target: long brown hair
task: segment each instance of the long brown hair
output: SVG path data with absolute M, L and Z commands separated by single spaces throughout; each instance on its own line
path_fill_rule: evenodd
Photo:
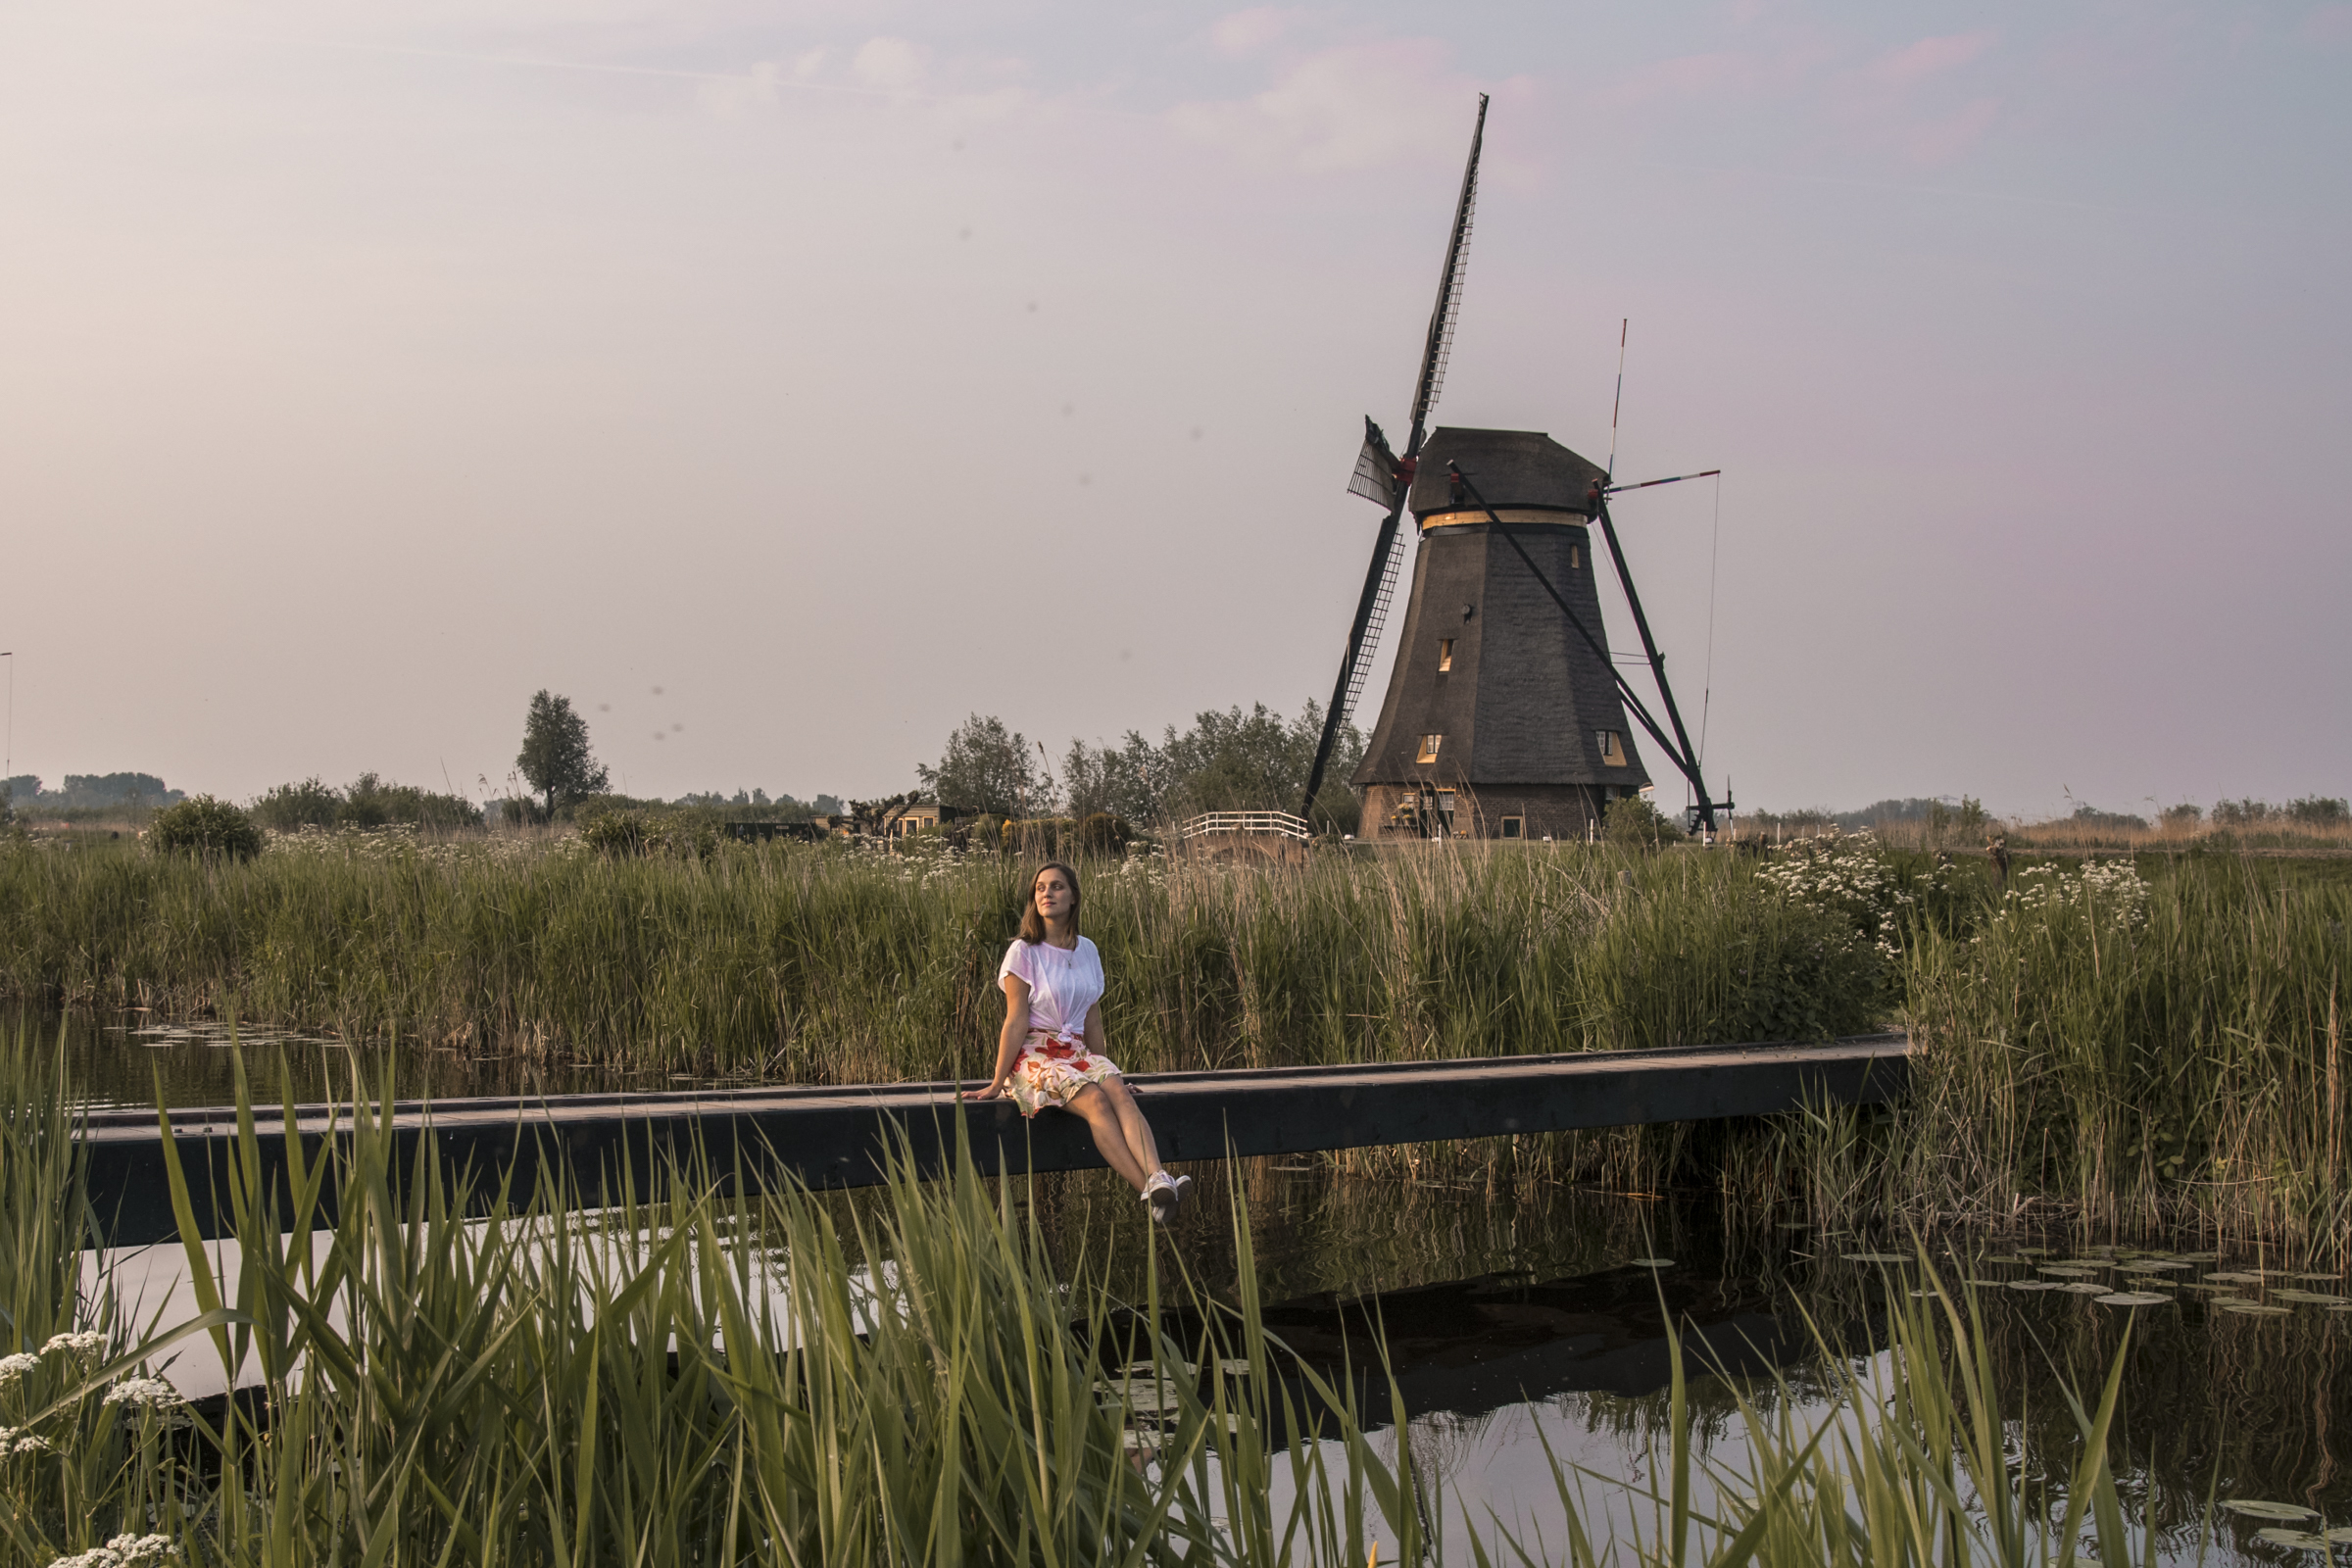
M 1073 937 L 1078 933 L 1083 901 L 1079 878 L 1073 867 L 1061 861 L 1048 861 L 1039 867 L 1031 879 L 1019 929 L 1019 941 L 1033 945 L 1046 942 L 1048 934 L 1043 918 L 1037 909 L 1035 897 L 1037 882 L 1049 871 L 1061 871 L 1069 886 L 1072 896 L 1069 923 Z

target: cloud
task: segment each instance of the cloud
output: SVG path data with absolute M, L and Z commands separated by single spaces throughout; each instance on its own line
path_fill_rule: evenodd
M 1900 90 L 1977 60 L 1997 41 L 1997 33 L 1986 30 L 1970 33 L 1928 37 L 1880 57 L 1859 72 L 1860 78 L 1882 88 Z
M 1434 39 L 1408 39 L 1341 46 L 1314 53 L 1293 63 L 1267 90 L 1246 99 L 1182 104 L 1170 113 L 1170 122 L 1187 138 L 1227 149 L 1253 162 L 1316 172 L 1368 168 L 1420 159 L 1436 152 L 1458 158 L 1468 112 L 1474 103 L 1478 84 L 1450 69 L 1447 47 Z
M 852 74 L 861 85 L 896 92 L 911 92 L 922 88 L 927 74 L 924 61 L 915 46 L 901 37 L 875 36 L 859 47 L 851 63 Z
M 1233 13 L 1218 20 L 1209 29 L 1209 39 L 1213 47 L 1228 57 L 1240 58 L 1254 54 L 1283 36 L 1298 18 L 1298 13 L 1272 7 L 1259 7 Z

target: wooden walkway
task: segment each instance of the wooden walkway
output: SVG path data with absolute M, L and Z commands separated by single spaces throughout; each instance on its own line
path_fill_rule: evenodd
M 1812 1104 L 1883 1102 L 1907 1085 L 1909 1038 L 1897 1033 L 1810 1045 L 1765 1044 L 1386 1064 L 1137 1075 L 1128 1079 L 1169 1162 L 1769 1114 Z M 786 1171 L 814 1186 L 853 1187 L 880 1181 L 887 1140 L 902 1135 L 922 1169 L 935 1172 L 953 1152 L 958 1122 L 956 1086 L 937 1083 L 401 1102 L 393 1120 L 404 1171 L 428 1131 L 438 1159 L 489 1183 L 511 1168 L 522 1194 L 542 1164 L 568 1169 L 591 1203 L 613 1195 L 623 1163 L 639 1186 L 667 1158 L 700 1147 L 718 1171 L 741 1166 L 756 1181 Z M 91 1202 L 111 1246 L 131 1246 L 175 1239 L 161 1135 L 153 1112 L 93 1111 L 85 1131 Z M 1102 1165 L 1081 1121 L 1054 1111 L 1025 1124 L 1007 1100 L 962 1107 L 975 1164 L 985 1172 L 1054 1171 Z M 223 1108 L 173 1110 L 176 1145 L 206 1235 L 223 1233 L 235 1111 Z M 314 1153 L 331 1132 L 333 1107 L 299 1106 L 289 1130 L 280 1111 L 255 1109 L 262 1168 L 281 1184 L 283 1136 L 291 1129 Z

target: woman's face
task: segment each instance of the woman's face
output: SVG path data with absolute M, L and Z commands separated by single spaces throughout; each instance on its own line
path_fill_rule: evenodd
M 1064 874 L 1056 869 L 1048 869 L 1039 875 L 1034 885 L 1035 906 L 1041 917 L 1050 922 L 1067 920 L 1077 905 L 1077 895 Z

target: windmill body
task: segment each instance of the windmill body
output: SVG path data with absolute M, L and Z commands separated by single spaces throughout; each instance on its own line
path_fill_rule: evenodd
M 1439 427 L 1428 436 L 1407 500 L 1420 541 L 1398 648 L 1384 703 L 1363 760 L 1350 781 L 1363 796 L 1360 838 L 1584 838 L 1611 802 L 1648 784 L 1606 656 L 1579 636 L 1494 520 L 1498 516 L 1586 627 L 1602 635 L 1591 525 L 1605 471 L 1540 432 Z M 1485 504 L 1472 499 L 1450 475 L 1449 465 L 1471 480 Z

